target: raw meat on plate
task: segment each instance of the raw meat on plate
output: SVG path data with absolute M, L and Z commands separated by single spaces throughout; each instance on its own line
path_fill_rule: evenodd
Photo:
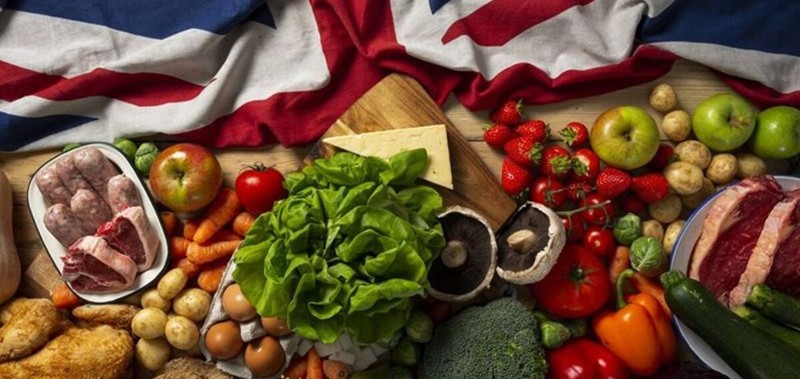
M 765 283 L 774 289 L 785 292 L 795 297 L 800 298 L 800 202 L 793 210 L 790 216 L 790 222 L 793 228 L 786 238 L 782 241 L 774 255 L 771 269 Z M 800 190 L 796 190 L 789 194 L 796 198 L 800 198 Z
M 102 225 L 97 229 L 96 236 L 104 238 L 109 246 L 132 259 L 137 264 L 139 272 L 149 269 L 155 260 L 159 245 L 159 238 L 156 232 L 149 222 L 142 206 L 135 206 L 127 208 L 115 215 L 113 219 Z
M 75 290 L 82 291 L 108 291 L 119 290 L 129 287 L 135 279 L 137 271 L 137 265 L 132 259 L 109 246 L 103 238 L 94 236 L 85 236 L 71 245 L 66 255 L 62 257 L 64 264 L 62 274 L 64 280 L 70 283 Z

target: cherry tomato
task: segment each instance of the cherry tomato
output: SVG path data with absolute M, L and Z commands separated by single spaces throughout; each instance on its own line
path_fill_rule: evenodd
M 613 217 L 614 211 L 612 203 L 604 196 L 598 193 L 594 193 L 586 196 L 584 200 L 581 203 L 581 208 L 589 208 L 580 212 L 582 218 L 590 223 L 600 225 L 605 224 Z M 605 204 L 601 206 L 600 204 Z
M 592 225 L 587 228 L 582 240 L 582 245 L 595 253 L 598 257 L 605 257 L 610 255 L 615 249 L 616 245 L 614 236 L 612 230 L 607 227 L 598 225 Z
M 569 241 L 577 243 L 581 241 L 586 229 L 585 222 L 578 213 L 576 213 L 569 216 L 561 217 L 562 223 L 567 233 L 568 239 Z
M 276 201 L 286 198 L 288 193 L 283 186 L 284 177 L 279 171 L 273 168 L 268 168 L 259 162 L 250 166 L 238 175 L 235 182 L 235 191 L 241 203 L 247 211 L 257 216 L 258 215 L 270 211 Z
M 560 181 L 547 177 L 539 177 L 532 182 L 530 194 L 530 200 L 547 206 L 551 208 L 559 208 L 564 205 L 566 198 L 566 191 L 561 189 L 565 187 Z
M 592 187 L 589 183 L 576 181 L 567 185 L 568 188 L 567 193 L 567 197 L 571 200 L 578 202 L 592 191 Z

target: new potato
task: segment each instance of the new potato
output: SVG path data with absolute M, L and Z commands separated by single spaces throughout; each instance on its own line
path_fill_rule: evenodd
M 674 152 L 679 161 L 686 162 L 694 165 L 704 170 L 709 164 L 711 160 L 711 153 L 707 146 L 696 140 L 689 140 L 680 143 L 675 147 Z
M 148 339 L 140 338 L 135 347 L 135 355 L 137 359 L 147 370 L 156 371 L 160 369 L 169 359 L 171 350 L 169 345 L 164 338 Z
M 189 350 L 198 343 L 200 335 L 199 330 L 193 321 L 183 316 L 177 316 L 168 320 L 165 327 L 165 335 L 168 342 L 174 347 L 181 350 Z
M 672 249 L 679 235 L 681 230 L 685 224 L 685 220 L 678 220 L 673 222 L 668 225 L 665 231 L 664 238 L 662 242 L 664 250 L 668 255 L 672 253 Z
M 163 298 L 159 295 L 157 289 L 151 289 L 143 293 L 141 297 L 141 304 L 142 308 L 158 308 L 164 312 L 168 312 L 171 305 L 170 301 Z
M 179 268 L 175 268 L 166 273 L 159 281 L 157 287 L 158 295 L 164 299 L 170 300 L 177 296 L 187 283 L 188 278 L 184 271 Z
M 664 236 L 664 229 L 662 223 L 656 220 L 647 220 L 642 223 L 642 228 L 643 236 L 647 236 L 652 237 L 662 243 Z
M 661 128 L 667 138 L 674 142 L 680 142 L 686 140 L 692 132 L 691 123 L 691 118 L 687 112 L 682 110 L 676 110 L 666 114 L 662 120 Z
M 164 329 L 167 322 L 167 315 L 161 309 L 155 308 L 144 308 L 135 314 L 131 322 L 131 329 L 134 335 L 146 339 L 153 339 L 164 335 Z
M 749 153 L 742 153 L 737 153 L 737 176 L 741 179 L 757 176 L 765 174 L 767 169 L 765 161 L 756 155 Z
M 678 162 L 673 162 L 666 167 L 663 173 L 669 184 L 675 191 L 677 193 L 681 195 L 687 195 L 692 194 L 698 191 L 702 188 L 704 175 L 702 171 L 698 166 L 685 162 L 680 161 Z
M 714 184 L 711 180 L 707 178 L 703 178 L 703 183 L 701 189 L 695 193 L 687 195 L 681 195 L 680 198 L 683 205 L 685 208 L 692 210 L 701 204 L 710 196 L 717 190 Z
M 193 321 L 198 322 L 204 320 L 209 310 L 212 299 L 208 293 L 198 288 L 190 288 L 182 291 L 177 295 L 173 301 L 173 308 L 175 313 L 188 318 Z
M 676 106 L 678 101 L 677 96 L 673 88 L 668 84 L 663 83 L 658 85 L 652 90 L 649 101 L 651 106 L 656 110 L 660 112 L 666 112 L 672 110 Z
M 678 195 L 672 194 L 656 202 L 648 205 L 648 211 L 651 217 L 658 222 L 667 223 L 675 221 L 680 215 L 682 208 L 681 200 Z
M 706 170 L 706 177 L 715 184 L 725 184 L 730 182 L 736 176 L 738 169 L 737 158 L 731 154 L 717 154 L 712 157 L 709 165 Z

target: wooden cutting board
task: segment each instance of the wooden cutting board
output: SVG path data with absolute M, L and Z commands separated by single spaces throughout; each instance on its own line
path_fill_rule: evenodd
M 408 128 L 437 124 L 445 124 L 447 131 L 454 186 L 453 190 L 433 185 L 442 196 L 446 205 L 459 205 L 475 210 L 484 216 L 495 231 L 516 210 L 516 204 L 502 189 L 493 174 L 485 165 L 474 150 L 419 84 L 411 78 L 398 74 L 391 74 L 381 81 L 348 109 L 321 138 L 385 130 Z M 309 163 L 315 158 L 332 156 L 336 150 L 332 146 L 319 142 L 310 152 L 305 161 Z

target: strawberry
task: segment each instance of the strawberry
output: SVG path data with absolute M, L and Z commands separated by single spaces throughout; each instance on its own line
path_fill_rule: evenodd
M 492 147 L 497 148 L 503 148 L 504 144 L 510 140 L 515 136 L 514 131 L 506 125 L 498 123 L 490 127 L 484 131 L 484 141 Z
M 516 163 L 525 167 L 529 167 L 539 163 L 543 146 L 529 137 L 519 136 L 514 138 L 513 138 L 504 144 L 503 148 L 507 155 Z
M 605 167 L 599 174 L 597 177 L 596 184 L 598 192 L 610 199 L 618 196 L 625 192 L 630 188 L 632 181 L 631 177 L 627 172 L 611 167 Z
M 629 193 L 624 195 L 620 198 L 620 205 L 623 210 L 630 213 L 636 214 L 640 214 L 644 212 L 646 208 L 646 204 L 639 198 L 632 194 Z
M 566 144 L 571 147 L 578 147 L 583 145 L 587 142 L 588 138 L 588 131 L 587 127 L 583 124 L 578 122 L 570 122 L 565 128 L 560 131 L 560 135 Z
M 524 167 L 519 165 L 509 157 L 505 157 L 503 161 L 501 172 L 501 184 L 506 193 L 512 196 L 518 195 L 530 185 L 532 180 L 532 173 Z
M 576 151 L 572 162 L 573 176 L 576 180 L 583 181 L 591 181 L 596 178 L 600 170 L 600 158 L 590 149 L 584 148 Z
M 521 136 L 527 136 L 533 138 L 537 142 L 545 142 L 549 138 L 550 134 L 550 130 L 547 124 L 540 120 L 530 120 L 518 125 L 515 129 L 516 133 Z
M 490 113 L 489 118 L 493 123 L 502 123 L 508 125 L 515 125 L 520 121 L 522 114 L 522 98 L 518 101 L 508 100 L 499 107 Z
M 674 148 L 668 144 L 663 143 L 659 145 L 657 152 L 648 164 L 647 167 L 653 171 L 662 171 L 667 165 L 675 160 L 674 152 Z
M 572 159 L 568 150 L 558 145 L 552 145 L 545 148 L 544 149 L 541 154 L 541 169 L 544 174 L 555 179 L 559 179 L 566 175 L 570 170 L 572 166 Z
M 660 173 L 650 173 L 633 178 L 632 181 L 631 188 L 638 198 L 649 204 L 654 203 L 666 197 L 669 191 L 669 185 L 665 177 Z
M 570 200 L 577 201 L 581 200 L 588 194 L 592 191 L 592 187 L 589 183 L 577 181 L 568 184 L 567 189 L 567 196 Z

